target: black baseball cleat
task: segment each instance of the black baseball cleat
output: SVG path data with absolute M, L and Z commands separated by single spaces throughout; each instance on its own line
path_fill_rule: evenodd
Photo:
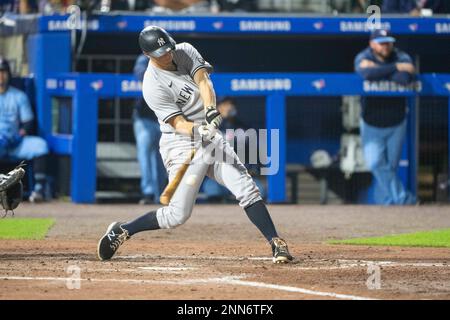
M 100 260 L 107 260 L 111 259 L 120 246 L 127 240 L 130 238 L 128 231 L 122 228 L 121 225 L 124 223 L 120 222 L 114 222 L 109 225 L 107 230 L 105 234 L 98 243 L 97 253 Z
M 283 239 L 277 237 L 273 237 L 270 243 L 271 243 L 272 248 L 273 256 L 273 263 L 287 263 L 293 260 L 293 258 L 289 252 L 287 244 Z

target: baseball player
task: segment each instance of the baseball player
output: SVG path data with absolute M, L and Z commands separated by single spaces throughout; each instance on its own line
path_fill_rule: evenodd
M 253 224 L 257 227 L 271 245 L 274 263 L 286 263 L 293 259 L 284 240 L 279 237 L 258 189 L 248 172 L 231 147 L 217 131 L 223 119 L 216 108 L 216 97 L 209 75 L 213 68 L 190 43 L 176 44 L 173 38 L 162 28 L 155 26 L 149 26 L 141 31 L 139 38 L 140 48 L 150 59 L 143 81 L 143 95 L 147 104 L 157 116 L 162 134 L 160 141 L 160 152 L 170 181 L 174 178 L 180 168 L 195 148 L 197 151 L 179 184 L 168 205 L 147 213 L 130 222 L 112 222 L 98 244 L 98 256 L 100 260 L 109 260 L 123 243 L 135 234 L 142 231 L 176 227 L 186 222 L 190 216 L 199 189 L 205 175 L 223 185 L 233 193 Z M 221 153 L 233 161 L 218 160 L 217 153 Z

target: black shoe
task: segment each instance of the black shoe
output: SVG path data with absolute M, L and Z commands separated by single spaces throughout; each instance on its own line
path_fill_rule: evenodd
M 100 240 L 98 244 L 97 254 L 100 260 L 107 260 L 111 259 L 120 246 L 124 242 L 130 238 L 127 231 L 120 226 L 124 223 L 118 222 L 114 222 L 110 224 L 104 236 Z
M 277 237 L 273 237 L 271 243 L 273 255 L 273 262 L 276 263 L 287 263 L 293 260 L 293 257 L 290 255 L 287 244 L 283 239 Z

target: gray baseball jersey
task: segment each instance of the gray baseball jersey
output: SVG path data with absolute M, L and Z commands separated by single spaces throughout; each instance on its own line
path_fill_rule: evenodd
M 204 121 L 204 107 L 201 99 L 199 90 L 193 79 L 195 73 L 202 68 L 206 68 L 210 73 L 212 70 L 212 66 L 204 60 L 197 50 L 189 43 L 176 44 L 176 48 L 173 52 L 173 60 L 177 67 L 177 71 L 169 71 L 158 68 L 149 63 L 147 70 L 144 75 L 143 86 L 143 95 L 147 104 L 155 113 L 159 121 L 162 134 L 163 133 L 175 132 L 175 129 L 166 122 L 174 116 L 182 114 L 190 121 Z
M 204 60 L 197 50 L 190 43 L 177 44 L 172 56 L 177 67 L 177 71 L 167 71 L 154 66 L 150 62 L 144 76 L 143 85 L 143 95 L 147 104 L 155 113 L 158 118 L 162 134 L 160 142 L 160 152 L 170 180 L 175 176 L 195 145 L 192 138 L 178 133 L 167 121 L 177 115 L 183 115 L 187 120 L 195 122 L 204 122 L 205 115 L 204 108 L 199 89 L 193 78 L 196 71 L 202 68 L 212 71 L 212 66 Z M 231 147 L 220 135 L 216 134 L 215 144 L 216 148 L 215 152 L 226 154 L 233 160 L 229 162 L 219 161 L 209 164 L 195 159 L 204 159 L 203 156 L 211 157 L 211 149 L 200 147 L 195 158 L 183 177 L 168 206 L 158 209 L 156 214 L 160 228 L 173 228 L 183 223 L 189 218 L 199 189 L 205 175 L 225 186 L 234 194 L 242 207 L 246 207 L 257 201 L 261 200 L 260 192 L 248 172 Z

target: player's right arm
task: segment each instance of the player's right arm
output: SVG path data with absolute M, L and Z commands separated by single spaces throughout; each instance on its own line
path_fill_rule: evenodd
M 189 121 L 182 116 L 182 115 L 178 115 L 169 119 L 168 122 L 178 133 L 189 136 L 193 134 L 193 132 L 194 122 Z

